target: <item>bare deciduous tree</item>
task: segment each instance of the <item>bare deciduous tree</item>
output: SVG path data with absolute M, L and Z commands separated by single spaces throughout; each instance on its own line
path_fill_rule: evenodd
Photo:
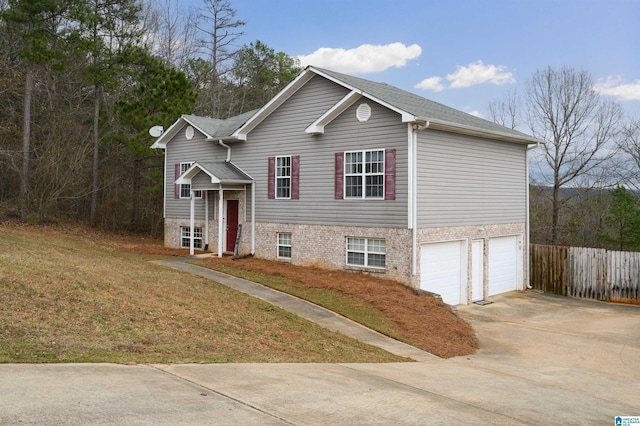
M 621 107 L 618 103 L 602 99 L 593 87 L 593 80 L 589 73 L 566 67 L 555 69 L 550 67 L 535 72 L 527 84 L 527 118 L 530 129 L 534 136 L 545 141 L 544 154 L 544 161 L 550 170 L 550 174 L 547 178 L 553 189 L 552 204 L 551 243 L 555 245 L 558 241 L 558 227 L 560 210 L 562 206 L 561 187 L 570 185 L 580 178 L 587 177 L 615 155 L 617 138 L 619 134 L 623 115 Z
M 184 9 L 184 3 L 179 0 L 162 0 L 152 1 L 148 0 L 143 18 L 143 25 L 146 30 L 146 44 L 152 53 L 162 58 L 166 66 L 172 66 L 182 71 L 186 70 L 190 60 L 196 58 L 198 53 L 197 36 L 198 30 L 197 26 L 198 12 L 192 7 Z
M 224 83 L 222 79 L 231 67 L 231 61 L 237 50 L 234 44 L 244 33 L 238 29 L 245 25 L 244 21 L 236 19 L 236 11 L 228 0 L 204 0 L 205 7 L 200 16 L 198 28 L 204 36 L 200 44 L 209 58 L 210 70 L 209 98 L 210 102 L 206 112 L 214 117 L 223 118 L 225 109 L 221 101 L 222 87 Z
M 627 161 L 625 162 L 627 166 L 624 172 L 625 183 L 632 186 L 636 189 L 640 189 L 640 119 L 632 120 L 625 125 L 623 131 L 619 144 L 620 149 L 625 155 Z
M 501 125 L 515 130 L 521 123 L 519 103 L 518 97 L 515 89 L 508 91 L 502 100 L 494 100 L 489 103 L 488 109 L 489 119 L 494 122 Z

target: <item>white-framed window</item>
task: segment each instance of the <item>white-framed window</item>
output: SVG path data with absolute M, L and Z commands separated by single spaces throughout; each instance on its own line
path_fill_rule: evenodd
M 346 261 L 348 265 L 360 266 L 378 268 L 385 268 L 386 260 L 386 245 L 384 239 L 375 239 L 365 238 L 347 237 L 347 257 Z
M 281 156 L 276 158 L 276 199 L 291 199 L 291 156 Z
M 291 233 L 277 233 L 277 250 L 278 252 L 277 257 L 282 258 L 286 258 L 290 259 L 292 253 L 291 244 L 292 238 Z
M 190 199 L 190 184 L 181 184 L 180 189 L 180 198 L 183 199 L 183 198 Z M 193 164 L 193 162 L 180 162 L 180 173 L 181 175 L 189 169 Z M 202 198 L 202 191 L 196 190 L 194 193 L 194 198 Z
M 370 198 L 383 199 L 385 195 L 384 183 L 385 179 L 384 173 L 385 169 L 385 154 L 384 150 L 372 150 L 368 151 L 357 151 L 345 152 L 344 166 L 345 198 Z
M 181 227 L 181 248 L 190 248 L 190 227 Z M 202 227 L 194 227 L 194 248 L 198 249 L 202 249 Z

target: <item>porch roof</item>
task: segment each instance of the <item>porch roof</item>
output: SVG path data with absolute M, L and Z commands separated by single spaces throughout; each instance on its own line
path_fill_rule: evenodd
M 191 184 L 191 180 L 200 172 L 207 174 L 211 179 L 211 183 L 224 184 L 250 184 L 254 181 L 252 177 L 247 174 L 231 162 L 223 161 L 216 162 L 196 162 L 179 177 L 174 184 Z

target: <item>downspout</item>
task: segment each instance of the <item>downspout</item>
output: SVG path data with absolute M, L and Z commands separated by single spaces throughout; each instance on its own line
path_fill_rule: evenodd
M 227 149 L 227 156 L 225 161 L 228 162 L 230 162 L 231 156 L 231 147 L 225 144 L 221 139 L 218 140 L 219 145 Z
M 430 122 L 426 121 L 427 122 L 419 123 L 415 122 L 411 124 L 411 134 L 409 152 L 409 172 L 410 214 L 410 226 L 412 230 L 412 250 L 411 269 L 413 278 L 417 275 L 417 190 L 417 152 L 418 132 L 429 127 Z
M 526 185 L 526 255 L 525 263 L 526 267 L 526 285 L 527 289 L 532 289 L 530 281 L 530 249 L 531 245 L 530 240 L 530 193 L 529 195 L 530 188 L 529 165 L 529 150 L 535 149 L 539 147 L 539 142 L 532 146 L 527 146 L 525 153 L 525 163 Z

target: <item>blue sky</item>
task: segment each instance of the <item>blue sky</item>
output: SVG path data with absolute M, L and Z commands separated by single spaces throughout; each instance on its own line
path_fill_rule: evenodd
M 247 22 L 240 44 L 259 40 L 277 51 L 300 57 L 304 65 L 310 64 L 390 84 L 464 111 L 486 117 L 489 101 L 501 98 L 511 89 L 524 94 L 526 80 L 538 69 L 565 66 L 590 72 L 599 91 L 620 101 L 629 118 L 640 118 L 640 0 L 469 0 L 463 1 L 431 0 L 230 0 L 238 18 Z M 192 0 L 195 7 L 200 0 Z

